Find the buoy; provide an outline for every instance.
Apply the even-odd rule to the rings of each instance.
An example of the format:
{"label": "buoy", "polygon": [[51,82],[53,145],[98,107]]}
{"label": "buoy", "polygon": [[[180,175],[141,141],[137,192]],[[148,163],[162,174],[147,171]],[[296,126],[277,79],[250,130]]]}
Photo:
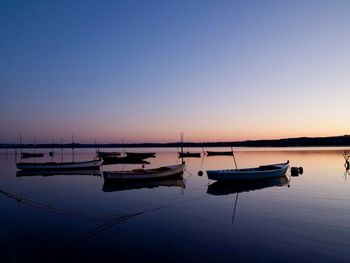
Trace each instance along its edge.
{"label": "buoy", "polygon": [[299,174],[303,174],[303,167],[299,167]]}
{"label": "buoy", "polygon": [[198,176],[202,176],[203,174],[202,170],[201,172],[200,170],[198,173]]}
{"label": "buoy", "polygon": [[299,168],[297,167],[291,167],[291,176],[296,176],[294,177],[299,176]]}

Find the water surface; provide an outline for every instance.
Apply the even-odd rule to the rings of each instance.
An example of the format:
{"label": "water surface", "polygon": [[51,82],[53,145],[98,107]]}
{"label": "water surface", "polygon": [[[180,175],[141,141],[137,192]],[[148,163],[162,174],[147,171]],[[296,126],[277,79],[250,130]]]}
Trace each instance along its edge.
{"label": "water surface", "polygon": [[[14,150],[2,150],[0,154],[0,209],[0,262],[18,262],[58,260],[109,260],[121,262],[129,262],[139,260],[177,262],[181,261],[224,262],[232,261],[247,262],[309,262],[314,260],[321,262],[350,262],[350,176],[345,172],[342,148],[254,149],[241,149],[236,150],[236,160],[240,168],[290,160],[291,166],[303,166],[304,174],[297,177],[291,177],[289,182],[280,181],[246,185],[240,188],[215,188],[206,176],[205,170],[212,169],[234,168],[233,157],[223,156],[185,159],[186,163],[185,182],[178,181],[117,186],[105,185],[103,178],[97,174],[78,174],[47,176],[21,176],[16,173]],[[149,168],[179,163],[176,149],[133,149],[133,151],[157,151],[157,157],[150,160]],[[75,149],[74,160],[86,160],[93,157],[94,149]],[[103,166],[103,170],[124,170],[140,168],[141,165],[119,165]],[[65,149],[62,158],[60,150],[56,150],[55,161],[72,159],[71,151]],[[51,159],[51,157],[36,158],[37,162]],[[205,172],[201,178],[197,174],[200,170]],[[189,149],[196,152],[202,149]],[[43,150],[46,154],[51,150]]]}

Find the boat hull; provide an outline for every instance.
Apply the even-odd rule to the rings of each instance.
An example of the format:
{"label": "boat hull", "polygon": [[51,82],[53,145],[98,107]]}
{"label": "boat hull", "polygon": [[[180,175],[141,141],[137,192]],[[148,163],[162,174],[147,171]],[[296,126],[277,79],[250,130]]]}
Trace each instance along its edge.
{"label": "boat hull", "polygon": [[185,166],[181,164],[182,165],[176,165],[164,167],[161,167],[157,169],[141,169],[129,171],[103,172],[103,176],[106,181],[114,180],[117,181],[125,181],[154,180],[174,178],[181,178],[185,170]]}
{"label": "boat hull", "polygon": [[104,159],[102,158],[109,157],[114,157],[122,155],[119,153],[121,152],[97,152],[98,157]]}
{"label": "boat hull", "polygon": [[205,152],[207,153],[207,156],[233,156],[233,151],[224,151],[220,152],[210,151]]}
{"label": "boat hull", "polygon": [[256,180],[281,177],[284,176],[289,167],[289,162],[277,164],[262,166],[255,168],[241,169],[233,170],[235,169],[229,170],[215,170],[207,171],[207,175],[209,180],[224,181],[237,181]]}
{"label": "boat hull", "polygon": [[77,162],[55,163],[56,162],[36,163],[17,163],[16,165],[18,170],[36,170],[34,171],[43,170],[86,170],[90,169],[94,170],[99,169],[102,164],[102,160],[92,160],[94,161]]}
{"label": "boat hull", "polygon": [[144,159],[151,158],[155,158],[155,154],[156,154],[155,152],[143,153],[129,152],[127,152],[125,153],[127,158],[137,158]]}
{"label": "boat hull", "polygon": [[26,158],[33,158],[44,157],[44,154],[42,153],[22,153],[21,156],[23,159]]}
{"label": "boat hull", "polygon": [[192,152],[194,153],[188,152],[179,152],[178,155],[179,153],[179,158],[186,158],[190,157],[199,158],[201,157],[201,153]]}

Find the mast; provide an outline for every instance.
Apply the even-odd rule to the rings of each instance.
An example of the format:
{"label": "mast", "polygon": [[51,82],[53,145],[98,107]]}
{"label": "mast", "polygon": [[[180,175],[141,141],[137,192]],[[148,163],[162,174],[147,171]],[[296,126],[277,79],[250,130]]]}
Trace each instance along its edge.
{"label": "mast", "polygon": [[[34,139],[34,154],[36,154],[36,137]],[[36,155],[34,157],[34,162],[36,162]]]}
{"label": "mast", "polygon": [[232,152],[235,165],[236,169],[237,171],[238,169],[235,156],[232,146],[231,148]]}
{"label": "mast", "polygon": [[182,161],[182,164],[184,164],[183,155],[183,151],[184,137],[184,133],[182,132],[180,133],[181,147],[181,155],[182,159],[181,157]]}
{"label": "mast", "polygon": [[22,153],[23,155],[22,150],[22,134],[20,129],[20,148],[21,162],[22,160]]}
{"label": "mast", "polygon": [[74,134],[72,134],[72,160],[74,163]]}
{"label": "mast", "polygon": [[52,139],[51,144],[51,150],[50,154],[52,158],[52,162],[53,162],[54,150],[53,149],[54,145],[53,147],[54,143],[54,142]]}
{"label": "mast", "polygon": [[61,162],[63,162],[63,139],[61,139]]}

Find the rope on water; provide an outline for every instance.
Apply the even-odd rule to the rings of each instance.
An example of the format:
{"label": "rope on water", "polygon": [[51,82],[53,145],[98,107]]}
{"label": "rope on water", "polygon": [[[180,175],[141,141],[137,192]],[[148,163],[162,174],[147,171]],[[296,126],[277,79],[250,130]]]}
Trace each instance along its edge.
{"label": "rope on water", "polygon": [[21,203],[40,210],[65,216],[77,217],[81,217],[85,218],[94,219],[106,218],[115,217],[116,215],[91,214],[85,213],[79,213],[62,209],[47,205],[43,203],[37,202],[23,197],[9,192],[2,189],[0,189],[0,194],[1,194],[9,198]]}

